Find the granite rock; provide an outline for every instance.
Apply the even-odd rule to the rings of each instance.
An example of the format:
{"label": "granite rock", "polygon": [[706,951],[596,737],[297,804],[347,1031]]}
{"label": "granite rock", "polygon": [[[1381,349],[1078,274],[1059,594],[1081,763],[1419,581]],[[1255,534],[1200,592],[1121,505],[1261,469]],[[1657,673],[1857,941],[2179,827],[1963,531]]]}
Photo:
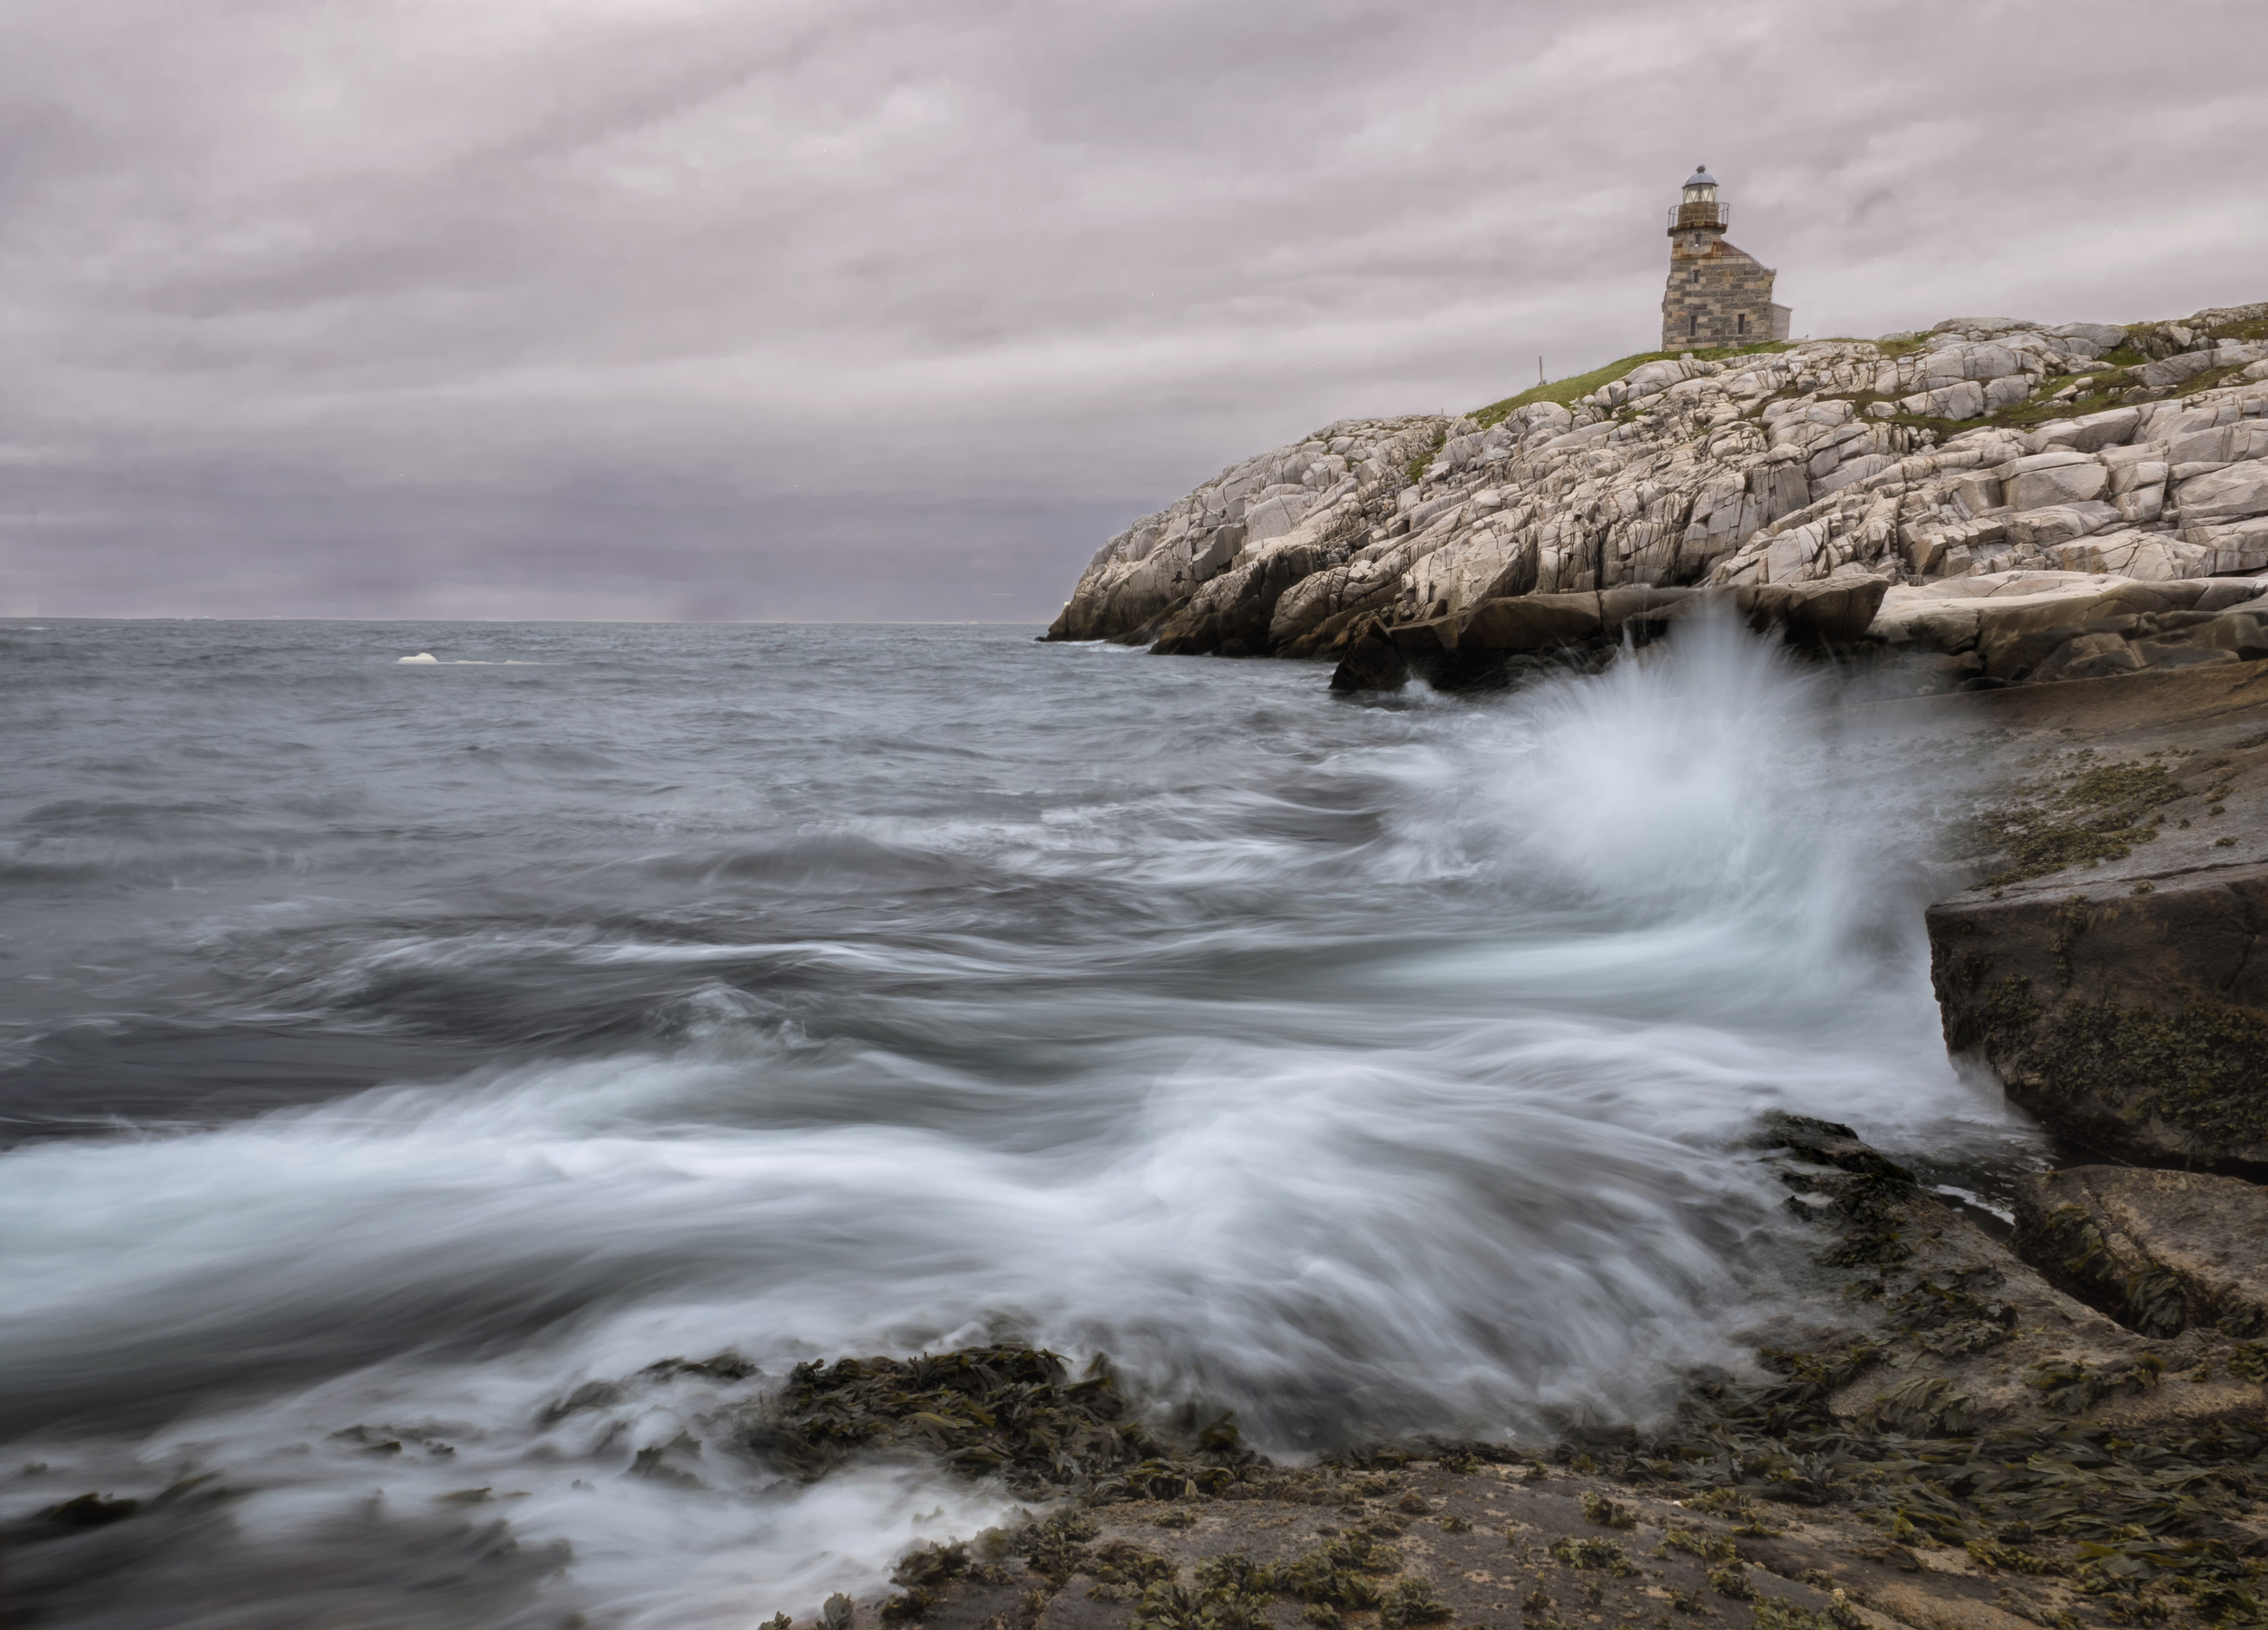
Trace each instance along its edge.
{"label": "granite rock", "polygon": [[[1882,342],[1828,340],[1723,356],[1646,359],[1584,397],[1465,415],[1341,422],[1226,471],[1168,509],[1140,520],[1099,551],[1047,637],[1152,643],[1163,651],[1344,659],[1361,628],[1437,623],[1498,600],[1643,587],[1755,590],[1862,576],[1895,588],[2056,571],[2159,582],[2268,570],[2268,382],[2244,380],[2257,308],[2245,306],[2134,328],[1966,317]],[[2181,379],[2156,386],[2099,363],[2111,351],[2136,349]],[[2102,671],[2126,660],[2096,645],[2070,653],[2050,671]],[[2042,416],[2047,392],[2078,407],[2063,419]],[[1961,417],[2006,413],[2020,422],[1960,427]],[[2123,389],[2128,400],[2082,411]]]}

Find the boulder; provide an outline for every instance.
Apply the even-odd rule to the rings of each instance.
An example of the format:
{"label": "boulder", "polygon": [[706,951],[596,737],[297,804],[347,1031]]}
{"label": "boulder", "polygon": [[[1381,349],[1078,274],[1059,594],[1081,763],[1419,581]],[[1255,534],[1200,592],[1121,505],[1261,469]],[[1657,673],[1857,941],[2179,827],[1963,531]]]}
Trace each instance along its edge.
{"label": "boulder", "polygon": [[2165,489],[2162,483],[2135,488],[2118,494],[2109,502],[2119,521],[2130,524],[2146,524],[2160,520],[2164,510]]}
{"label": "boulder", "polygon": [[2079,633],[2062,639],[2027,677],[2037,682],[2085,679],[2139,670],[2146,666],[2121,634],[2114,632]]}
{"label": "boulder", "polygon": [[2091,501],[2104,493],[2111,474],[2104,464],[2083,454],[2066,449],[2043,453],[2015,461],[2004,474],[2005,503],[2019,511]]}
{"label": "boulder", "polygon": [[1866,636],[1891,586],[1885,578],[1851,577],[1794,583],[1744,587],[1734,591],[1735,603],[1755,630],[1778,626],[1788,644],[1810,648],[1846,647]]}
{"label": "boulder", "polygon": [[2171,435],[2157,444],[2164,447],[2164,460],[2175,465],[2195,464],[2221,464],[2268,457],[2268,423],[2241,421],[2232,424],[2216,424]]}
{"label": "boulder", "polygon": [[[2117,615],[2080,625],[2058,625],[2024,637],[2010,646],[1994,648],[2002,670],[1994,677],[2045,681],[2097,677],[2142,668],[2172,669],[2268,659],[2268,633],[2257,613],[2192,610],[2138,616]],[[2025,672],[2026,664],[2036,657],[2037,664]]]}
{"label": "boulder", "polygon": [[1373,617],[1357,629],[1329,683],[1334,692],[1385,692],[1400,689],[1411,677],[1409,668],[1394,643]]}
{"label": "boulder", "polygon": [[2205,561],[2202,571],[2214,576],[2250,575],[2268,569],[2268,515],[2224,525],[2201,524],[2184,527],[2183,542],[2204,551]]}
{"label": "boulder", "polygon": [[1994,377],[1984,383],[1984,405],[1987,412],[1992,412],[2024,402],[2030,395],[2037,379],[2031,376],[2017,374]]}
{"label": "boulder", "polygon": [[2081,571],[2113,574],[2139,581],[2165,581],[2203,577],[2212,571],[2214,556],[2210,550],[2162,534],[2123,530],[2091,536],[2082,541],[2050,546],[2049,552],[2061,565]]}
{"label": "boulder", "polygon": [[2177,355],[2146,364],[2134,370],[2135,375],[2145,386],[2162,388],[2179,385],[2214,366],[2214,355],[2211,351],[2194,351]]}
{"label": "boulder", "polygon": [[1587,640],[1615,630],[1619,622],[1610,624],[1603,613],[1606,596],[1589,592],[1544,594],[1487,600],[1462,619],[1444,620],[1453,630],[1450,649],[1522,652],[1541,650]]}
{"label": "boulder", "polygon": [[2228,864],[2153,879],[2149,891],[2097,898],[2070,888],[2035,889],[2000,901],[1968,895],[1930,908],[1931,972],[1951,1050],[1980,1054],[2000,1073],[2009,1097],[2064,1135],[2128,1158],[2232,1171],[2268,1171],[2268,957],[2259,951],[2268,929],[2268,864]]}
{"label": "boulder", "polygon": [[[2203,653],[2216,648],[2234,655],[2245,634],[2234,624],[2210,639],[2204,634],[2220,613],[2253,591],[2251,583],[2215,583],[2196,580],[2157,583],[2082,577],[2070,591],[1985,601],[1974,607],[1974,642],[1985,676],[2005,681],[2097,677],[2146,666],[2174,666],[2224,659]],[[2098,642],[2066,651],[2072,641],[2106,635],[2144,642],[2127,660]]]}
{"label": "boulder", "polygon": [[2075,323],[2057,327],[2045,331],[2050,336],[2062,340],[2075,352],[2093,357],[2100,357],[2127,344],[2128,337],[2126,329],[2107,325]]}
{"label": "boulder", "polygon": [[2256,458],[2182,480],[2173,492],[2184,522],[2239,519],[2268,513],[2268,461]]}
{"label": "boulder", "polygon": [[2146,1336],[2169,1338],[2203,1326],[2239,1339],[2268,1332],[2268,1189],[2236,1176],[2092,1165],[2044,1174],[2026,1182],[2016,1193],[2013,1250],[2058,1287]]}
{"label": "boulder", "polygon": [[[2021,511],[2008,517],[2006,532],[2011,543],[2042,553],[2060,544],[2100,531],[2122,519],[2113,505],[2094,502],[2079,502]],[[2105,474],[2100,466],[2094,467],[2098,476]]]}
{"label": "boulder", "polygon": [[2225,650],[2243,661],[2268,660],[2268,605],[2255,611],[2228,611],[2193,630],[2192,638],[2198,643]]}
{"label": "boulder", "polygon": [[1250,504],[1245,511],[1245,538],[1247,545],[1256,546],[1288,535],[1305,516],[1310,506],[1312,495],[1299,489],[1289,492],[1276,492]]}
{"label": "boulder", "polygon": [[2142,418],[2138,407],[2121,407],[2071,420],[2054,421],[2037,429],[2026,437],[2027,453],[2037,454],[2055,448],[2089,454],[2107,446],[2123,444],[2131,437]]}
{"label": "boulder", "polygon": [[1315,655],[1345,637],[1361,616],[1387,610],[1401,593],[1414,549],[1408,540],[1390,545],[1380,545],[1360,551],[1344,565],[1326,568],[1292,585],[1278,599],[1270,617],[1267,639],[1279,655],[1300,657]]}
{"label": "boulder", "polygon": [[1431,551],[1413,562],[1410,574],[1418,604],[1429,605],[1441,599],[1452,608],[1472,607],[1491,600],[1527,593],[1538,588],[1540,551],[1533,537],[1523,540],[1497,530],[1481,530]]}
{"label": "boulder", "polygon": [[1383,631],[1410,671],[1431,683],[1449,688],[1495,684],[1521,664],[1514,659],[1557,657],[1573,653],[1594,657],[1611,651],[1626,632],[1641,643],[1658,636],[1669,617],[1704,598],[1694,590],[1628,585],[1602,591],[1539,593],[1493,599],[1466,610],[1393,626]]}
{"label": "boulder", "polygon": [[1901,399],[1900,406],[1908,413],[1958,421],[1980,416],[1986,411],[1983,387],[1976,382],[1965,380]]}

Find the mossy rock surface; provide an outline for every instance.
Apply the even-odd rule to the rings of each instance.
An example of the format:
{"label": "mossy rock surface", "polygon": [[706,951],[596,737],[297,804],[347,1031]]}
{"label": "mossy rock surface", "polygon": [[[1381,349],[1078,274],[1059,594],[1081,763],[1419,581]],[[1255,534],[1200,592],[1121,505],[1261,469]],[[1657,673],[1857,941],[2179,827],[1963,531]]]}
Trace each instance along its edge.
{"label": "mossy rock surface", "polygon": [[2268,928],[2268,866],[2235,866],[2154,880],[2147,893],[2036,892],[2003,900],[1964,898],[1931,908],[1932,976],[1951,1049],[1979,1051],[2000,1074],[2011,1098],[2081,1143],[2136,1159],[2252,1175],[2268,1171],[2268,960],[2255,952]]}
{"label": "mossy rock surface", "polygon": [[2013,1248],[2053,1283],[2145,1336],[2169,1337],[2203,1326],[2242,1340],[2268,1335],[2268,1188],[2237,1178],[2197,1173],[2113,1166],[2081,1166],[2042,1175],[2019,1190]]}

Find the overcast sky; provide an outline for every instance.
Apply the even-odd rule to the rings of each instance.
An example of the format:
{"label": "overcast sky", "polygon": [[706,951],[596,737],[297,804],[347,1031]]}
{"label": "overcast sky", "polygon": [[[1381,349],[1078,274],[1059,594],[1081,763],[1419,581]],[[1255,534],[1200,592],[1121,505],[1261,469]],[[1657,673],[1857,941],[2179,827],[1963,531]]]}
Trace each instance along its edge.
{"label": "overcast sky", "polygon": [[1656,343],[1668,204],[1696,161],[1722,179],[1737,244],[1774,268],[1799,335],[1872,335],[1963,314],[2127,321],[2268,298],[2268,3],[2014,3],[1192,0],[0,0],[0,614],[1046,620],[1106,537],[1231,463],[1339,417],[1465,408],[1619,356]]}

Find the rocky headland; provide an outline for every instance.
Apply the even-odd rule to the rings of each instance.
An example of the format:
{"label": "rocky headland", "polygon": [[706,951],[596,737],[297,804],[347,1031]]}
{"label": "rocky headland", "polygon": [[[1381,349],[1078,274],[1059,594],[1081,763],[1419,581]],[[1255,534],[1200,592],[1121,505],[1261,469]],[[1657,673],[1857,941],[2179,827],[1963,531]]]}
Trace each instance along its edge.
{"label": "rocky headland", "polygon": [[1343,688],[1393,688],[1413,670],[1440,684],[1486,682],[1512,659],[1643,638],[1681,603],[1729,595],[1753,618],[1911,674],[1915,688],[2105,674],[2268,656],[2253,591],[2234,590],[2268,561],[2268,304],[2126,327],[1953,318],[1922,333],[1639,356],[1463,415],[1342,422],[1236,466],[1110,541],[1090,564],[1046,638],[1142,643],[1160,653],[1326,659]]}

